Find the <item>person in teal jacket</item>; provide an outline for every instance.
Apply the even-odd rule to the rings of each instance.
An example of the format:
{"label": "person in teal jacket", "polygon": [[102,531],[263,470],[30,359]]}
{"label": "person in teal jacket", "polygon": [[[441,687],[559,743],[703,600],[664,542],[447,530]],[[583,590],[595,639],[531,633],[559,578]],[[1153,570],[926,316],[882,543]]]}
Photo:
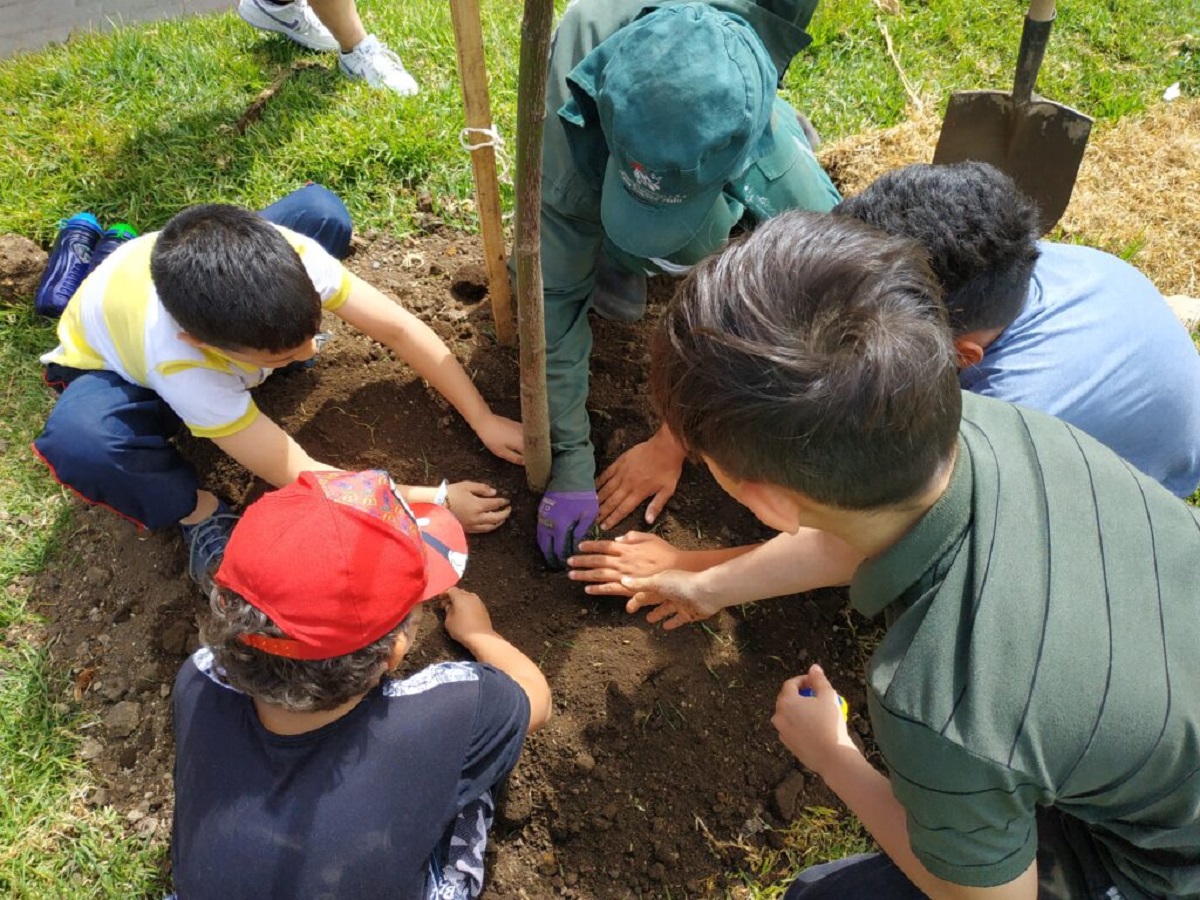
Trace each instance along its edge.
{"label": "person in teal jacket", "polygon": [[[646,274],[680,274],[724,245],[735,226],[750,227],[790,208],[827,212],[841,199],[816,159],[805,121],[776,91],[790,60],[812,41],[805,30],[817,0],[718,0],[709,3],[635,0],[573,0],[556,30],[550,58],[543,151],[541,230],[548,383],[553,461],[551,478],[539,509],[537,541],[548,564],[560,568],[599,516],[594,454],[586,406],[591,346],[590,309],[615,320],[633,321],[645,311]],[[648,465],[647,451],[683,455],[670,432],[664,431],[631,450],[601,477],[608,515],[640,488],[629,479]]]}

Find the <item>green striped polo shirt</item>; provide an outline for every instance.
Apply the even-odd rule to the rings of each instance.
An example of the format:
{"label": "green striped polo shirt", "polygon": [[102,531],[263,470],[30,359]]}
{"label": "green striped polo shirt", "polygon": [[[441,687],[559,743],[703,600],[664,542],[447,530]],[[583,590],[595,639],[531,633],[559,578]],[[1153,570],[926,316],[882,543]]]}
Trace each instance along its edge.
{"label": "green striped polo shirt", "polygon": [[873,731],[890,772],[892,790],[906,810],[912,850],[932,873],[952,883],[983,887],[1008,883],[1036,858],[1036,808],[1052,806],[1080,822],[1117,888],[1128,898],[1200,898],[1200,510],[1190,507],[1087,435],[1050,416],[965,392],[958,455],[949,487],[932,509],[892,549],[859,567],[850,591],[853,607],[870,617],[886,610],[893,621],[869,665],[868,700]]}

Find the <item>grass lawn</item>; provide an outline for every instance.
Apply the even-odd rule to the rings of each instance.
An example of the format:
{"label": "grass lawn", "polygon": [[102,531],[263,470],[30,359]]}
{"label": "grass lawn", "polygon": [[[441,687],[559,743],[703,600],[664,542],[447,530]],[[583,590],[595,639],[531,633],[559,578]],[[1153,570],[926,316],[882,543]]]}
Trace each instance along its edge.
{"label": "grass lawn", "polygon": [[[368,26],[398,50],[424,92],[404,102],[341,77],[333,60],[258,33],[231,14],[127,28],[0,62],[0,233],[15,232],[49,245],[59,218],[81,209],[151,231],[182,206],[211,199],[259,207],[307,180],[320,181],[342,195],[361,228],[406,231],[421,194],[431,196],[436,212],[449,222],[472,228],[470,162],[457,141],[462,118],[449,7],[429,0],[365,2],[359,4]],[[52,328],[23,308],[0,308],[0,766],[0,895],[8,897],[154,897],[163,894],[162,848],[145,846],[116,815],[84,805],[89,776],[75,757],[81,723],[64,693],[63,674],[49,670],[39,645],[37,620],[25,607],[26,584],[53,549],[67,522],[67,503],[26,449],[49,408],[35,359],[54,343]],[[828,0],[813,21],[814,44],[786,73],[786,94],[830,138],[897,123],[911,102],[898,69],[926,105],[939,109],[954,88],[1010,88],[1024,3],[908,2],[900,15],[883,12],[884,0]],[[1101,126],[1151,105],[1175,81],[1190,96],[1200,94],[1200,9],[1192,0],[1076,0],[1061,10],[1039,84],[1043,94],[1097,116]],[[521,5],[513,0],[490,0],[483,9],[493,114],[512,146]],[[798,865],[810,844],[834,856],[860,839],[817,814],[814,828],[837,839],[817,844],[801,826],[793,844]],[[256,96],[289,71],[258,121],[239,131],[236,122]],[[747,872],[747,897],[778,896]]]}

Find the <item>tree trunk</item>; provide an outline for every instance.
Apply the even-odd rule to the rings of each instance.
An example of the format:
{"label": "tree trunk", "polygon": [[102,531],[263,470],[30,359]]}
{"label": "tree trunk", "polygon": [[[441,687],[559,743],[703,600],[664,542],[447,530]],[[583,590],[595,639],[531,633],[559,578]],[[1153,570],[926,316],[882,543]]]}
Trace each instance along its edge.
{"label": "tree trunk", "polygon": [[553,19],[553,0],[525,0],[519,66],[518,101],[515,247],[520,357],[521,405],[524,434],[524,453],[527,481],[532,491],[544,491],[549,479],[551,466],[550,433],[546,375],[546,361],[542,274],[540,254],[540,217],[542,170],[542,144],[550,38]]}

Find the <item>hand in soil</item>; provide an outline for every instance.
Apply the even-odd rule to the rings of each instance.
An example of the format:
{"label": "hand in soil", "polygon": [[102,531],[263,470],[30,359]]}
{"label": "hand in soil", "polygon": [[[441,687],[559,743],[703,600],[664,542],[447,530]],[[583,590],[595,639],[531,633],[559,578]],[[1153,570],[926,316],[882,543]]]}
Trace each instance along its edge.
{"label": "hand in soil", "polygon": [[444,627],[451,638],[466,646],[472,637],[494,633],[489,614],[482,600],[477,594],[455,587],[450,587],[439,604],[445,613]]}
{"label": "hand in soil", "polygon": [[523,452],[523,429],[521,423],[496,414],[490,414],[475,430],[478,437],[493,454],[509,462],[519,465],[524,465]]}
{"label": "hand in soil", "polygon": [[[807,673],[784,682],[777,697],[775,711],[772,722],[784,744],[801,763],[814,772],[821,775],[829,761],[844,747],[853,748],[856,753],[860,752],[852,740],[839,705],[838,695],[819,665],[813,664]],[[812,691],[813,696],[805,696],[800,693],[806,688]]]}
{"label": "hand in soil", "polygon": [[704,589],[701,582],[702,574],[677,570],[667,570],[657,574],[645,577],[623,576],[621,583],[632,595],[626,606],[626,611],[632,615],[642,608],[651,607],[646,620],[652,624],[662,622],[665,630],[672,630],[688,623],[708,619],[726,605]]}
{"label": "hand in soil", "polygon": [[600,518],[604,529],[611,529],[634,510],[646,497],[652,497],[645,514],[646,524],[653,524],[675,491],[682,469],[685,453],[668,429],[664,425],[653,437],[627,450],[600,475],[596,483],[600,504]]}
{"label": "hand in soil", "polygon": [[678,552],[670,543],[651,533],[633,531],[622,535],[613,540],[592,540],[581,542],[578,547],[579,553],[567,560],[571,570],[568,577],[573,580],[591,582],[585,588],[585,592],[590,594],[632,597],[634,592],[620,583],[624,576],[641,577],[651,576],[676,567]]}
{"label": "hand in soil", "polygon": [[508,499],[497,495],[496,489],[486,484],[474,482],[464,481],[449,485],[447,495],[449,509],[460,522],[467,533],[484,533],[489,532],[500,526],[510,515],[511,509]]}

